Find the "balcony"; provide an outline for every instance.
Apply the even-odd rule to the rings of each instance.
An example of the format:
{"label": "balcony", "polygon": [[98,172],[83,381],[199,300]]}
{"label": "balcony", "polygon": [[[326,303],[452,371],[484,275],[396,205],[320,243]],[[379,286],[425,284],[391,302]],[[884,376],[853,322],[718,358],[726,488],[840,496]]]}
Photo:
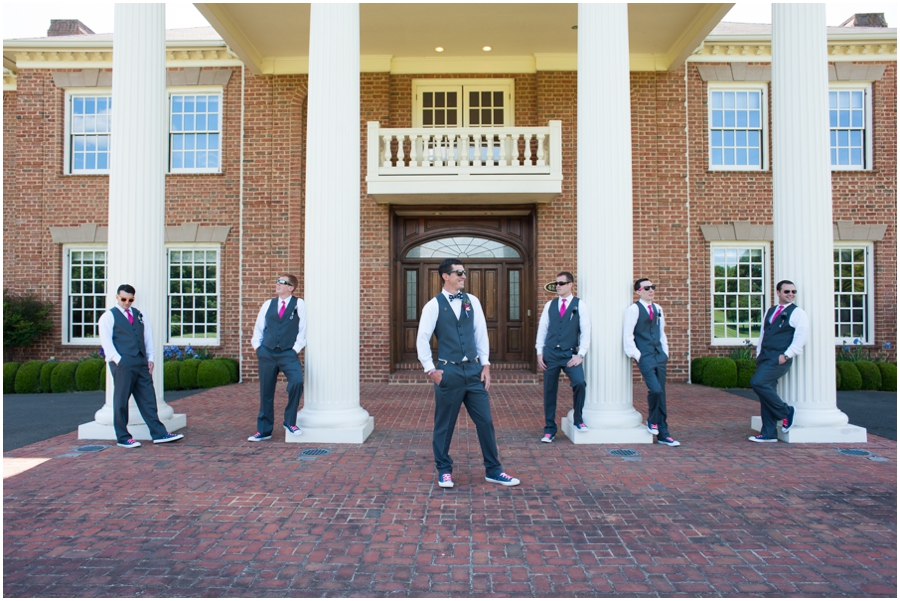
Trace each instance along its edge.
{"label": "balcony", "polygon": [[367,169],[367,194],[380,204],[520,204],[547,203],[560,194],[562,185],[561,121],[550,121],[547,127],[463,128],[381,128],[379,122],[368,122]]}

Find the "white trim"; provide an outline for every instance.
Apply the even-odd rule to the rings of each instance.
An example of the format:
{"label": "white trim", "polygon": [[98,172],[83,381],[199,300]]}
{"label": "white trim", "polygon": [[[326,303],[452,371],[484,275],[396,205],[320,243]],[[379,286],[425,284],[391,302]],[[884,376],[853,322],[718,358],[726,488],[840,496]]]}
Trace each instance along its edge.
{"label": "white trim", "polygon": [[[830,140],[829,143],[829,163],[831,171],[873,171],[873,144],[874,132],[872,110],[872,84],[867,82],[853,83],[842,82],[840,83],[830,83],[828,91],[862,91],[864,96],[863,104],[865,113],[864,135],[865,137],[863,166],[838,166],[831,164],[830,153]],[[829,141],[831,129],[829,126]],[[829,106],[829,118],[831,108]]]}
{"label": "white trim", "polygon": [[[224,87],[219,85],[209,85],[205,86],[175,86],[166,88],[167,101],[167,174],[215,174],[222,173],[222,168],[224,156],[224,108]],[[180,168],[176,169],[172,167],[172,154],[173,150],[172,139],[172,95],[187,95],[191,96],[204,95],[218,95],[219,99],[218,108],[218,133],[219,137],[218,166],[214,168]]]}
{"label": "white trim", "polygon": [[[768,143],[769,131],[768,83],[755,83],[707,82],[707,106],[705,134],[706,135],[708,159],[707,164],[708,171],[721,171],[762,172],[769,171]],[[712,164],[712,108],[711,96],[714,91],[731,91],[735,92],[744,91],[760,92],[761,126],[761,141],[760,145],[761,159],[760,167],[751,166],[717,165]]]}
{"label": "white trim", "polygon": [[[71,130],[72,124],[72,103],[74,97],[107,97],[112,99],[112,88],[65,88],[64,125],[64,162],[62,171],[63,175],[86,176],[109,175],[110,169],[81,170],[75,171],[72,166],[71,144],[72,134]],[[111,112],[110,115],[110,147],[112,142],[111,127]],[[111,151],[109,159],[111,160]]]}
{"label": "white trim", "polygon": [[[841,241],[834,243],[834,250],[861,248],[865,250],[865,259],[866,303],[865,308],[866,328],[864,345],[869,346],[875,344],[875,302],[874,241]],[[853,347],[853,337],[845,338],[835,337],[835,346],[849,345]]]}
{"label": "white trim", "polygon": [[506,102],[504,108],[504,122],[503,127],[515,127],[515,78],[473,78],[471,79],[413,79],[411,83],[413,112],[413,128],[422,128],[422,114],[421,93],[425,91],[459,91],[461,101],[459,106],[460,116],[459,123],[454,127],[471,127],[468,123],[468,106],[467,91],[503,91],[506,95]]}
{"label": "white trim", "polygon": [[[60,306],[62,320],[61,337],[61,345],[66,346],[100,346],[99,329],[97,337],[91,338],[70,338],[70,321],[69,317],[70,305],[71,262],[70,257],[72,251],[84,251],[93,252],[102,251],[108,253],[108,249],[106,243],[75,243],[62,245],[62,296]],[[108,266],[108,254],[104,280],[105,287],[109,287]],[[108,289],[101,294],[94,294],[104,302],[109,295]]]}
{"label": "white trim", "polygon": [[[165,335],[163,339],[166,345],[217,346],[221,345],[222,311],[222,287],[221,266],[222,244],[218,243],[167,243],[165,247],[166,255],[166,292],[165,327]],[[171,271],[170,254],[172,250],[183,251],[207,251],[212,250],[216,252],[216,294],[217,299],[216,316],[216,338],[192,338],[186,337],[172,338],[171,333],[171,317],[172,313],[171,302]]]}
{"label": "white trim", "polygon": [[709,242],[709,279],[708,283],[710,295],[709,300],[709,325],[710,329],[709,334],[710,346],[727,346],[734,347],[741,346],[745,340],[750,339],[756,345],[758,338],[715,338],[715,294],[715,263],[713,257],[715,251],[722,249],[762,249],[763,253],[762,261],[763,271],[762,277],[763,285],[762,296],[763,300],[761,309],[763,318],[769,306],[771,270],[770,246],[769,242],[755,241],[723,241],[721,242]]}

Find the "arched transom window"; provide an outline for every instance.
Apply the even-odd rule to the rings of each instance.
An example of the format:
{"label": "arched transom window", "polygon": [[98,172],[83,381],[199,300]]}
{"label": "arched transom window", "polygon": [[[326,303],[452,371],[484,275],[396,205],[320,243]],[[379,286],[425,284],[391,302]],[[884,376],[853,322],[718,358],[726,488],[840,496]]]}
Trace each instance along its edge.
{"label": "arched transom window", "polygon": [[455,236],[435,240],[424,243],[411,249],[406,255],[406,259],[419,258],[448,257],[469,258],[520,258],[520,253],[514,248],[503,243],[483,238],[463,236]]}

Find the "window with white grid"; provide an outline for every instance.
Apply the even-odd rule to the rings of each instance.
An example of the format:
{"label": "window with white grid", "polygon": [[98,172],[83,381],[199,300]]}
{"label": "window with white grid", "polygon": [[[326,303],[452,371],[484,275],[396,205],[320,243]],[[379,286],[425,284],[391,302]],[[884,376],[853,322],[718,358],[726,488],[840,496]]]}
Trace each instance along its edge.
{"label": "window with white grid", "polygon": [[68,246],[64,247],[64,280],[63,343],[68,344],[99,344],[98,320],[105,310],[107,253],[105,245],[83,246]]}
{"label": "window with white grid", "polygon": [[870,168],[869,158],[871,145],[870,133],[869,86],[860,87],[832,86],[829,91],[830,160],[833,170],[862,170]]}
{"label": "window with white grid", "polygon": [[712,245],[711,250],[711,311],[712,343],[722,345],[741,345],[746,340],[757,341],[760,334],[767,304],[768,272],[768,244],[743,243],[727,245]]}
{"label": "window with white grid", "polygon": [[714,170],[763,170],[766,165],[766,86],[742,87],[722,86],[710,84],[708,93],[709,153],[709,169]]}
{"label": "window with white grid", "polygon": [[71,174],[108,174],[110,166],[110,152],[112,99],[107,91],[103,94],[80,94],[72,93],[67,95],[67,130],[66,147],[67,157],[65,172]]}
{"label": "window with white grid", "polygon": [[172,246],[167,249],[169,273],[168,318],[169,333],[168,342],[172,344],[217,345],[219,341],[220,296],[219,291],[219,246]]}
{"label": "window with white grid", "polygon": [[871,276],[872,272],[872,243],[858,243],[856,244],[836,244],[833,251],[834,263],[834,282],[835,332],[836,344],[852,344],[854,339],[858,339],[864,344],[870,343],[874,336],[872,319],[873,305]]}
{"label": "window with white grid", "polygon": [[220,171],[221,159],[221,93],[170,93],[170,173],[211,173]]}

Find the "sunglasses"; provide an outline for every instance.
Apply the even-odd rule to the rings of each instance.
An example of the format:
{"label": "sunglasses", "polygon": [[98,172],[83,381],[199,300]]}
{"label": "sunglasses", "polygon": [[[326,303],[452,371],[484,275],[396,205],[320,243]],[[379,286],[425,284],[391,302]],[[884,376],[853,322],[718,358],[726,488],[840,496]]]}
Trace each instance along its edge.
{"label": "sunglasses", "polygon": [[135,299],[134,297],[130,298],[125,298],[120,296],[116,297],[122,302],[132,303],[136,300]]}
{"label": "sunglasses", "polygon": [[466,270],[455,270],[448,272],[448,275],[456,273],[455,274],[459,277],[461,277],[466,276],[467,272]]}
{"label": "sunglasses", "polygon": [[658,287],[655,285],[651,285],[647,286],[642,286],[642,288],[640,289],[647,290],[654,290]]}
{"label": "sunglasses", "polygon": [[796,294],[797,292],[797,290],[793,289],[795,290],[781,290],[782,294]]}
{"label": "sunglasses", "polygon": [[292,285],[289,281],[282,279],[278,279],[277,281],[276,279],[276,284],[278,284],[292,286]]}
{"label": "sunglasses", "polygon": [[559,287],[565,286],[570,284],[573,282],[566,282],[559,281],[555,282],[556,286]]}

